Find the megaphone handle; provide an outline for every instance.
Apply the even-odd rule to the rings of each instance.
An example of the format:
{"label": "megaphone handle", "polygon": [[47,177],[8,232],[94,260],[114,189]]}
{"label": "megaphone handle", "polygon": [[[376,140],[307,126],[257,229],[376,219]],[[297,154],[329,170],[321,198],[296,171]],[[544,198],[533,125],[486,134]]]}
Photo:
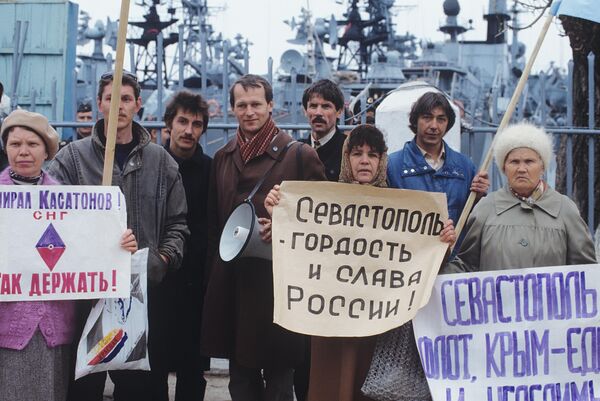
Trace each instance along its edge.
{"label": "megaphone handle", "polygon": [[283,159],[283,157],[287,151],[293,144],[298,141],[293,140],[287,144],[280,154],[278,158],[274,161],[254,187],[248,196],[245,200],[246,201],[250,202],[253,197],[260,188],[274,167],[277,163]]}

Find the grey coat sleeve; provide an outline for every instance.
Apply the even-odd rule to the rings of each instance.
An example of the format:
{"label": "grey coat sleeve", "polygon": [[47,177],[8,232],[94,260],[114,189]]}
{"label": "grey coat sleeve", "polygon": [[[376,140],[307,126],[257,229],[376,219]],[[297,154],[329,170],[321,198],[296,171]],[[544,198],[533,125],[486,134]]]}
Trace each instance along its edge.
{"label": "grey coat sleeve", "polygon": [[563,195],[563,200],[560,214],[561,218],[564,223],[567,235],[567,255],[566,257],[568,265],[587,264],[592,264],[596,263],[596,257],[594,244],[587,226],[581,217],[578,209],[573,201],[567,197]]}
{"label": "grey coat sleeve", "polygon": [[455,258],[444,266],[441,270],[441,274],[470,272],[479,271],[480,267],[481,245],[481,236],[488,214],[492,212],[493,203],[489,197],[481,200],[474,208],[467,221],[465,228],[466,233],[459,252]]}
{"label": "grey coat sleeve", "polygon": [[53,160],[49,162],[46,168],[47,173],[63,185],[76,185],[78,184],[76,167],[73,158],[71,144],[69,144],[58,152]]}
{"label": "grey coat sleeve", "polygon": [[[154,282],[160,282],[166,273],[167,270],[180,268],[183,257],[185,238],[190,235],[186,222],[187,206],[185,193],[181,177],[176,164],[173,160],[167,160],[167,167],[169,170],[169,179],[167,185],[167,192],[164,223],[158,247],[158,254],[168,258],[168,264],[162,263],[162,260],[158,260],[159,265],[155,267],[158,269],[151,279]],[[151,267],[149,261],[149,271]]]}

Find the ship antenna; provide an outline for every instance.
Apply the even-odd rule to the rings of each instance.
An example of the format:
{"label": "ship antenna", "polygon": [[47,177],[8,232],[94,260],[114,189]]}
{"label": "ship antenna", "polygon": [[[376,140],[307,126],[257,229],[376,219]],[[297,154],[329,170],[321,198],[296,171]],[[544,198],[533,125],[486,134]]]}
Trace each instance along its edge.
{"label": "ship antenna", "polygon": [[310,10],[309,0],[307,0],[306,20],[308,29],[307,36],[307,41],[306,45],[307,49],[307,54],[308,74],[312,79],[316,74],[315,46],[314,39],[314,26],[312,20],[312,14]]}

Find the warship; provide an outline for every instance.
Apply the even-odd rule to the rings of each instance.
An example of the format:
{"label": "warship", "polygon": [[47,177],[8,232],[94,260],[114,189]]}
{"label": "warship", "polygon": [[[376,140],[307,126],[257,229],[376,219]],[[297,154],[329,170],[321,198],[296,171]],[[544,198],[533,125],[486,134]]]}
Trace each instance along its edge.
{"label": "warship", "polygon": [[[378,106],[398,87],[417,81],[445,92],[459,106],[465,125],[494,125],[502,115],[524,66],[525,47],[518,38],[518,18],[523,11],[517,0],[490,0],[484,19],[487,25],[487,36],[477,41],[461,40],[462,34],[471,28],[459,23],[460,5],[458,0],[446,0],[437,2],[446,19],[438,29],[446,35],[445,40],[438,42],[420,40],[410,33],[397,34],[395,15],[406,7],[393,0],[348,0],[343,2],[347,10],[340,16],[314,17],[308,8],[302,8],[299,15],[286,21],[291,30],[289,43],[302,46],[303,51],[289,49],[283,53],[276,69],[270,59],[268,77],[273,83],[275,94],[274,118],[281,124],[306,124],[300,101],[303,89],[316,79],[329,78],[339,83],[349,103],[342,123],[349,124],[372,119]],[[76,4],[65,0],[14,1],[0,3],[0,14],[4,23],[0,56],[0,75],[14,106],[40,111],[55,122],[73,121],[76,104],[89,100],[96,113],[94,99],[99,75],[113,67],[113,52],[103,53],[107,45],[115,49],[117,22],[109,20],[92,22],[92,17]],[[227,111],[229,85],[238,77],[249,72],[249,60],[252,43],[241,35],[228,39],[214,29],[210,19],[220,10],[205,0],[141,0],[134,4],[144,10],[142,20],[129,20],[126,56],[143,89],[144,110],[139,117],[143,120],[160,120],[166,99],[176,90],[184,88],[202,93],[209,103],[212,122],[226,124],[234,121]],[[564,125],[566,110],[566,79],[558,68],[552,67],[542,76],[531,76],[524,96],[515,117],[542,121],[551,126]],[[221,145],[228,132],[213,133],[209,154]],[[54,19],[58,24],[42,23]]]}

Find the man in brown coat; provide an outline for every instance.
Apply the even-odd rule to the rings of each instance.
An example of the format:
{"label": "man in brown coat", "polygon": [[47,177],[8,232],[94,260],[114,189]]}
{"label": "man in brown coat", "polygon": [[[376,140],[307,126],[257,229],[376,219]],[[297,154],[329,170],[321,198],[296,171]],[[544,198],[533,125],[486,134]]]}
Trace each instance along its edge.
{"label": "man in brown coat", "polygon": [[302,359],[304,342],[301,335],[290,332],[273,323],[273,282],[271,261],[255,258],[241,258],[228,263],[222,262],[218,251],[219,239],[228,218],[236,206],[248,197],[255,186],[272,166],[263,183],[251,200],[259,217],[269,217],[262,203],[270,189],[284,180],[325,180],[324,168],[315,151],[311,147],[298,143],[288,146],[293,138],[278,129],[271,117],[273,106],[272,86],[262,77],[247,74],[234,83],[230,90],[230,104],[239,124],[236,137],[216,153],[213,162],[209,187],[207,271],[209,275],[204,307],[201,344],[204,355],[230,359],[230,381],[229,385],[232,401],[293,400],[293,368]]}

